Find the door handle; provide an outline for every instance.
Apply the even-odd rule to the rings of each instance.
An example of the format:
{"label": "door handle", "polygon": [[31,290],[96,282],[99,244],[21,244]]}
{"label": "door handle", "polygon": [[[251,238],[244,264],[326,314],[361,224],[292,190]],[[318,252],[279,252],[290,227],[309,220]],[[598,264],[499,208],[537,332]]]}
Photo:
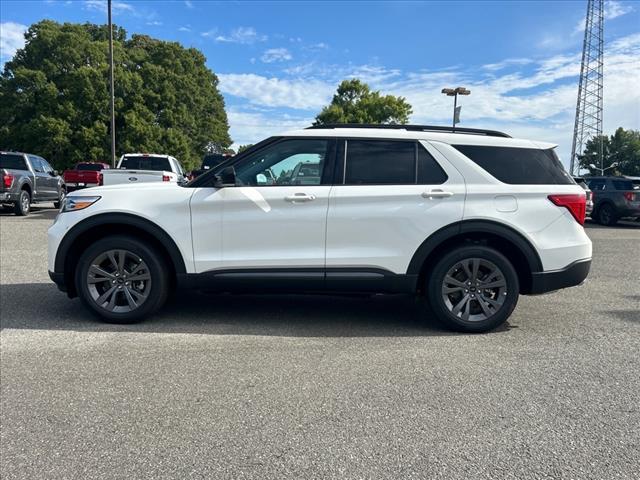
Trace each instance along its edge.
{"label": "door handle", "polygon": [[285,197],[285,201],[293,203],[302,202],[307,202],[312,201],[316,199],[315,195],[311,194],[301,193],[296,193],[296,194],[288,196]]}
{"label": "door handle", "polygon": [[434,190],[430,190],[422,193],[421,196],[424,198],[447,198],[453,196],[453,192],[445,191],[444,191],[440,189],[436,189]]}

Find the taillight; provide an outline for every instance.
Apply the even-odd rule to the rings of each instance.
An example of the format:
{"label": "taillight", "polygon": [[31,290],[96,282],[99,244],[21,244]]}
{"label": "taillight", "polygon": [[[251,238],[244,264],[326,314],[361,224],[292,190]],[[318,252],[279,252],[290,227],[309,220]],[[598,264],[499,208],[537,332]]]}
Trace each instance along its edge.
{"label": "taillight", "polygon": [[584,194],[559,194],[549,195],[548,198],[551,202],[558,206],[567,208],[578,223],[584,225],[586,210],[586,195]]}
{"label": "taillight", "polygon": [[99,173],[98,180],[98,185],[101,186],[103,185],[103,174],[101,173]]}
{"label": "taillight", "polygon": [[171,181],[171,177],[167,175],[163,175],[162,180],[163,182],[167,182]]}
{"label": "taillight", "polygon": [[633,192],[624,192],[623,195],[626,200],[630,202],[634,200],[635,196],[635,193]]}
{"label": "taillight", "polygon": [[12,185],[14,177],[12,174],[6,173],[3,176],[3,182],[4,188],[9,189]]}

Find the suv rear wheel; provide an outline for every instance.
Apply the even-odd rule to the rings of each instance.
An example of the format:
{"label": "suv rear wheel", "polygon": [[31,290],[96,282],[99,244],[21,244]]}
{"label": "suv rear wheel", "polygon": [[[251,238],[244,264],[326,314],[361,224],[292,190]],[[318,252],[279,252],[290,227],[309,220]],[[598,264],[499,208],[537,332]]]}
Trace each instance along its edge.
{"label": "suv rear wheel", "polygon": [[614,207],[610,203],[605,203],[598,208],[597,215],[597,220],[601,225],[608,226],[612,226],[617,223],[617,219]]}
{"label": "suv rear wheel", "polygon": [[168,275],[163,265],[161,254],[132,236],[111,236],[100,240],[88,248],[81,256],[76,271],[76,288],[84,304],[106,321],[113,323],[134,323],[153,313],[163,305],[167,297],[169,284]]}
{"label": "suv rear wheel", "polygon": [[446,254],[436,263],[427,282],[427,294],[430,306],[438,319],[447,327],[454,330],[468,332],[483,332],[496,328],[507,320],[516,306],[519,294],[519,282],[514,268],[507,258],[492,248],[481,246],[464,246],[455,249]]}

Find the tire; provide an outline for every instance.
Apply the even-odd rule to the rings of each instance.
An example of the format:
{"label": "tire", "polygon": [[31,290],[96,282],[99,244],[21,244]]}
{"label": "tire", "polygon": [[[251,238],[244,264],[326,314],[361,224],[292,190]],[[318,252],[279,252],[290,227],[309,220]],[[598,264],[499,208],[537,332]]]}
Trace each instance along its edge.
{"label": "tire", "polygon": [[29,215],[31,206],[31,196],[27,190],[21,190],[21,192],[18,201],[14,205],[14,211],[15,215],[20,216],[25,216]]}
{"label": "tire", "polygon": [[601,225],[608,226],[612,226],[616,224],[618,219],[616,215],[615,209],[610,203],[605,203],[598,208],[597,215],[597,220]]}
{"label": "tire", "polygon": [[59,199],[53,203],[54,207],[54,208],[59,209],[66,196],[66,192],[65,189],[61,189],[59,195]]}
{"label": "tire", "polygon": [[[140,321],[157,311],[166,302],[170,281],[162,257],[154,248],[131,236],[118,235],[104,238],[87,248],[80,257],[75,273],[76,290],[85,306],[103,320],[110,323],[127,324]],[[118,264],[123,266],[118,270]],[[95,270],[97,265],[100,270]]]}
{"label": "tire", "polygon": [[[427,279],[426,291],[430,310],[446,328],[462,332],[479,333],[489,331],[501,325],[508,319],[515,308],[519,297],[519,283],[517,273],[508,259],[494,249],[483,246],[463,246],[454,249],[447,253],[436,263]],[[484,283],[492,286],[489,288],[477,288]],[[474,268],[476,272],[475,278],[473,274]]]}

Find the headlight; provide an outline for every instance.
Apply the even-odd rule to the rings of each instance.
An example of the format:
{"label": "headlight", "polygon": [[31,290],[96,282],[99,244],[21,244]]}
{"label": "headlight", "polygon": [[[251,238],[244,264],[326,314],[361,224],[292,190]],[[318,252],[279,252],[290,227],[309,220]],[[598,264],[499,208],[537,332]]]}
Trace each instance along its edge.
{"label": "headlight", "polygon": [[70,212],[74,211],[78,211],[86,208],[90,206],[96,202],[102,197],[98,196],[68,196],[62,201],[60,209],[60,213]]}

